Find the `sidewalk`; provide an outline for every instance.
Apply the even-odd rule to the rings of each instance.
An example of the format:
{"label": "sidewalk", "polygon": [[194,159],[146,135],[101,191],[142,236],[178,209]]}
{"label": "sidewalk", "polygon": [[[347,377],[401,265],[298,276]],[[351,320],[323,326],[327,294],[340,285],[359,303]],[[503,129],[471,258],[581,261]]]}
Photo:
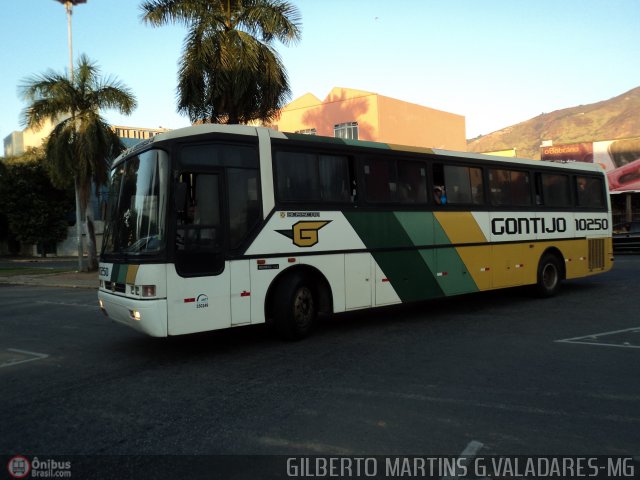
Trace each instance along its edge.
{"label": "sidewalk", "polygon": [[98,289],[98,272],[83,272],[69,271],[71,272],[33,274],[4,276],[0,275],[0,284],[27,285],[38,286],[73,288],[81,288]]}

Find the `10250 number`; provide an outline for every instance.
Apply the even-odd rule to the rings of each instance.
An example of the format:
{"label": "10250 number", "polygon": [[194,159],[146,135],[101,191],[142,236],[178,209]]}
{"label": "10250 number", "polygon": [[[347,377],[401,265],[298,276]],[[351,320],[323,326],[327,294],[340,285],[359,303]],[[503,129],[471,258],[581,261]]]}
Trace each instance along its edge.
{"label": "10250 number", "polygon": [[575,227],[577,231],[588,231],[607,230],[609,226],[608,219],[575,219]]}

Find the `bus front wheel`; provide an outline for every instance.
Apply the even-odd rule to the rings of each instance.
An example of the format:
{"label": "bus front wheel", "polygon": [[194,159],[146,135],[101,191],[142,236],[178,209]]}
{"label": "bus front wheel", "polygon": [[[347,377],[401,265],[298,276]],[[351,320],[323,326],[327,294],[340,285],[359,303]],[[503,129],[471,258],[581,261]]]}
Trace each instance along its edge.
{"label": "bus front wheel", "polygon": [[550,297],[556,294],[559,290],[562,278],[560,261],[556,255],[547,252],[541,259],[538,266],[536,290],[539,296],[544,297]]}
{"label": "bus front wheel", "polygon": [[303,275],[299,274],[287,275],[276,288],[273,320],[277,331],[284,338],[288,340],[296,340],[304,338],[310,334],[316,321],[318,305],[317,296],[312,282]]}

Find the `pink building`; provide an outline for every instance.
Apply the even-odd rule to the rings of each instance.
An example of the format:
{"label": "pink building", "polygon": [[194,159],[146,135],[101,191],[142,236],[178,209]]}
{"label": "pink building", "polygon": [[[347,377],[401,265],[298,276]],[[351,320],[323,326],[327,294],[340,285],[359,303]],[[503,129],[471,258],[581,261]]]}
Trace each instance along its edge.
{"label": "pink building", "polygon": [[465,117],[365,91],[334,87],[323,101],[309,92],[288,104],[281,112],[281,117],[271,126],[281,131],[303,133],[404,145],[462,151],[466,150]]}

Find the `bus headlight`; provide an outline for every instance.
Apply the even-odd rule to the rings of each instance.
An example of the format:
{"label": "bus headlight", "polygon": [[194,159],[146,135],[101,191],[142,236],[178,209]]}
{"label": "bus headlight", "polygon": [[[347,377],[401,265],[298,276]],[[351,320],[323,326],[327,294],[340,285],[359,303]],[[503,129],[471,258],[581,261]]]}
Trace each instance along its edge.
{"label": "bus headlight", "polygon": [[102,299],[99,299],[99,307],[102,313],[106,316],[108,316],[108,314],[105,308],[104,303]]}
{"label": "bus headlight", "polygon": [[141,320],[141,315],[139,311],[137,310],[130,310],[130,316],[132,320],[139,321]]}

